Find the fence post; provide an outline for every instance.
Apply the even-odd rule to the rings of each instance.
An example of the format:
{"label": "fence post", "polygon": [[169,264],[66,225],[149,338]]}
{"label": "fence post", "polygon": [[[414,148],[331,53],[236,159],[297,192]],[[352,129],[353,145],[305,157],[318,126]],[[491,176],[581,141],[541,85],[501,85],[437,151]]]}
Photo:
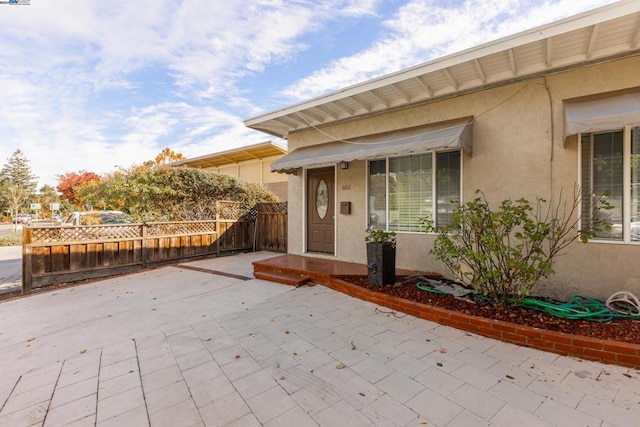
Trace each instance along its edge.
{"label": "fence post", "polygon": [[147,250],[148,252],[147,243],[147,237],[148,227],[146,223],[143,223],[141,226],[142,242],[141,247],[142,245],[141,251],[142,249],[142,268],[146,268],[147,266],[147,256],[148,258]]}
{"label": "fence post", "polygon": [[31,228],[25,225],[22,232],[22,294],[30,293],[32,289],[32,245],[31,247],[32,239],[32,232]]}
{"label": "fence post", "polygon": [[216,209],[215,207],[216,215],[215,219],[216,223],[216,256],[219,257],[220,255],[220,236],[221,238],[220,231],[220,211],[221,205],[219,201],[216,201]]}

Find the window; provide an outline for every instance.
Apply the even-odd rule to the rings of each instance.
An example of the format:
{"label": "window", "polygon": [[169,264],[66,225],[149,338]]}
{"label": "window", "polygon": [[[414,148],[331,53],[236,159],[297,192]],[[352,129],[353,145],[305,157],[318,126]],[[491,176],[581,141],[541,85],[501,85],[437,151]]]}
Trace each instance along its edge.
{"label": "window", "polygon": [[451,222],[451,214],[460,201],[461,186],[460,182],[461,170],[460,150],[456,151],[442,152],[390,158],[382,160],[369,161],[368,195],[369,225],[379,229],[394,231],[411,231],[416,232],[425,230],[421,218],[434,218],[436,227],[441,228]]}
{"label": "window", "polygon": [[[622,130],[581,135],[582,211],[582,228],[587,229],[593,220],[606,219],[612,229],[597,232],[597,238],[629,242],[640,242],[640,127],[627,127]],[[606,201],[613,208],[609,210],[595,211],[600,201]]]}

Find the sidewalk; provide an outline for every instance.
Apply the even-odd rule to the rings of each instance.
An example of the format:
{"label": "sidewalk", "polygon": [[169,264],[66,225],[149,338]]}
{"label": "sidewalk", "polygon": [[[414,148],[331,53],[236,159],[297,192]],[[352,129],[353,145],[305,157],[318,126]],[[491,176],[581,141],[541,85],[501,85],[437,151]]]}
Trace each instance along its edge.
{"label": "sidewalk", "polygon": [[22,285],[21,281],[22,275],[22,246],[9,246],[7,247],[0,247],[0,294],[20,291]]}
{"label": "sidewalk", "polygon": [[637,371],[573,359],[492,340],[385,309],[347,296],[321,286],[288,287],[252,278],[251,261],[277,256],[269,253],[251,253],[167,267],[0,303],[0,426],[120,426],[372,426],[634,426],[640,417],[640,383]]}

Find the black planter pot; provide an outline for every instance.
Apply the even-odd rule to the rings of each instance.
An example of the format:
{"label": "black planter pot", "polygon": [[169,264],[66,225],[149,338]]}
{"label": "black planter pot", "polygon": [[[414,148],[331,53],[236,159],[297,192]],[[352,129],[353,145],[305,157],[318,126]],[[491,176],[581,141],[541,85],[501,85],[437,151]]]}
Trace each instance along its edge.
{"label": "black planter pot", "polygon": [[380,287],[386,284],[391,284],[395,283],[395,263],[396,249],[391,243],[381,243],[369,242],[367,245],[367,258],[368,278],[369,282]]}

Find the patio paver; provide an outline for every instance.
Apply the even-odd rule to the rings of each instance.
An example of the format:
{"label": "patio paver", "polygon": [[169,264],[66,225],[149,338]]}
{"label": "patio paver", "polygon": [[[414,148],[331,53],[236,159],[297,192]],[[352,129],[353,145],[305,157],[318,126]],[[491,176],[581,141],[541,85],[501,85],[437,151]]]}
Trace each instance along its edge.
{"label": "patio paver", "polygon": [[[597,425],[618,426],[635,425],[640,417],[640,373],[631,369],[584,361],[503,343],[406,315],[401,315],[321,286],[290,287],[267,282],[213,274],[193,269],[167,267],[0,303],[0,351],[4,362],[0,367],[0,426],[63,425],[85,426],[148,425],[348,426],[379,425],[420,426],[511,425],[532,426]],[[191,262],[189,266],[247,276],[251,270],[251,261],[274,256],[267,252]]]}

